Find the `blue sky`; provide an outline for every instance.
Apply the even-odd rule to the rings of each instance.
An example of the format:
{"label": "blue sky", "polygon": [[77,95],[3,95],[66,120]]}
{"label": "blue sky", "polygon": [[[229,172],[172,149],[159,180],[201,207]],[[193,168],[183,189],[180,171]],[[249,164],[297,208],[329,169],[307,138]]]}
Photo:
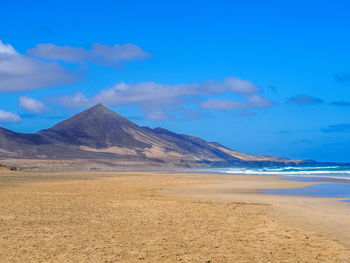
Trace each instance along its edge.
{"label": "blue sky", "polygon": [[349,1],[255,1],[73,1],[54,1],[7,1],[2,4],[0,14],[0,126],[22,132],[33,132],[50,126],[98,102],[102,103],[140,125],[155,127],[160,126],[178,132],[198,136],[211,141],[216,141],[242,152],[327,161],[350,161],[350,34]]}

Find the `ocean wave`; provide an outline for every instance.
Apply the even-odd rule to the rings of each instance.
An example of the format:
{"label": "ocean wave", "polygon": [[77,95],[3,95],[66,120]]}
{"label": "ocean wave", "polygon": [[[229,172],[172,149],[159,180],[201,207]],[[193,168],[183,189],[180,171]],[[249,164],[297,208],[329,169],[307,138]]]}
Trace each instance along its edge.
{"label": "ocean wave", "polygon": [[210,171],[214,172],[230,174],[235,174],[258,175],[290,176],[317,177],[337,179],[343,179],[350,180],[350,167],[329,166],[325,167],[278,167],[268,168],[270,167],[262,168],[255,168],[257,169],[249,168],[218,168],[210,169]]}

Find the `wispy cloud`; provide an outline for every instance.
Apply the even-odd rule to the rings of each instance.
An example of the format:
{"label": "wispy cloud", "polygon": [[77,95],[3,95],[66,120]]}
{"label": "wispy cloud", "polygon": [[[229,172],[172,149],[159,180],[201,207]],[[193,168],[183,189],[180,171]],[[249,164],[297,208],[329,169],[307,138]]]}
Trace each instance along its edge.
{"label": "wispy cloud", "polygon": [[267,89],[269,89],[274,92],[274,93],[278,95],[279,94],[278,90],[276,86],[271,85],[267,87],[269,88]]}
{"label": "wispy cloud", "polygon": [[55,62],[42,61],[19,53],[9,44],[4,44],[0,39],[0,91],[12,91],[27,90],[55,86],[63,84],[71,83],[77,80],[77,75],[73,72],[63,67],[59,64]]}
{"label": "wispy cloud", "polygon": [[152,56],[152,54],[131,43],[119,45],[120,44],[109,45],[111,46],[98,43],[93,44],[91,48],[87,49],[80,47],[62,46],[58,46],[51,43],[42,43],[44,44],[39,44],[35,47],[31,49],[27,50],[27,53],[33,56],[46,59],[62,61],[67,62],[88,62],[100,65],[109,66],[120,66],[122,63],[132,61],[138,60],[142,60]]}
{"label": "wispy cloud", "polygon": [[206,109],[225,110],[236,109],[240,109],[245,108],[245,103],[237,101],[222,99],[208,99],[210,100],[203,101],[201,104],[202,108]]}
{"label": "wispy cloud", "polygon": [[[149,119],[162,119],[166,118],[166,113],[176,110],[189,103],[197,103],[198,106],[207,109],[218,109],[227,110],[253,108],[263,108],[271,106],[274,102],[259,95],[260,91],[259,87],[249,81],[233,77],[229,77],[221,81],[217,81],[211,80],[200,83],[169,85],[152,82],[146,82],[134,84],[129,84],[122,82],[117,84],[111,88],[102,90],[90,98],[87,98],[83,93],[79,92],[70,96],[63,96],[57,100],[59,103],[67,107],[87,107],[98,103],[102,103],[111,106],[134,104],[139,106],[146,112]],[[203,100],[202,95],[209,95],[224,94],[229,93],[234,94],[242,99],[242,101],[220,100]],[[179,107],[174,108],[175,104]]]}
{"label": "wispy cloud", "polygon": [[21,120],[20,116],[15,113],[9,112],[2,110],[0,110],[0,123],[17,123],[21,121]]}
{"label": "wispy cloud", "polygon": [[334,125],[331,125],[326,128],[322,129],[323,132],[328,133],[350,133],[350,124],[338,124]]}
{"label": "wispy cloud", "polygon": [[44,104],[40,101],[32,98],[21,96],[23,97],[19,97],[19,107],[20,107],[31,113],[37,113],[35,114],[41,113],[46,110],[46,108]]}
{"label": "wispy cloud", "polygon": [[299,94],[301,95],[294,96],[288,99],[287,102],[288,103],[290,103],[300,105],[311,105],[320,104],[324,102],[323,100],[318,98],[314,97],[304,94]]}
{"label": "wispy cloud", "polygon": [[258,95],[253,95],[251,96],[244,96],[245,101],[243,102],[224,99],[213,99],[207,100],[202,102],[201,105],[204,109],[225,110],[235,109],[252,108],[265,108],[271,106],[275,104],[276,103],[266,98],[264,98]]}
{"label": "wispy cloud", "polygon": [[345,82],[350,81],[350,73],[340,73],[335,75],[335,79],[340,82]]}
{"label": "wispy cloud", "polygon": [[182,111],[184,118],[182,119],[189,120],[193,120],[205,117],[210,118],[212,118],[213,117],[209,114],[204,113],[201,111],[193,109],[185,109]]}
{"label": "wispy cloud", "polygon": [[350,102],[342,101],[333,101],[335,102],[331,102],[331,106],[332,105],[343,107],[347,107],[350,106]]}
{"label": "wispy cloud", "polygon": [[160,110],[157,110],[153,111],[147,112],[147,119],[149,120],[156,121],[160,121],[168,119],[168,115],[167,112]]}

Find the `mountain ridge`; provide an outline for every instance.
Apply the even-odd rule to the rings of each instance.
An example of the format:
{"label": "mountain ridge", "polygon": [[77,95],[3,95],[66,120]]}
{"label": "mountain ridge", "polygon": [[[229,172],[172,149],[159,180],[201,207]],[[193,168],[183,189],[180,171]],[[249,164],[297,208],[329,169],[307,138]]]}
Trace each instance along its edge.
{"label": "mountain ridge", "polygon": [[286,165],[293,166],[313,163],[317,163],[311,160],[307,161],[260,155],[254,155],[237,152],[216,142],[209,142],[194,136],[175,133],[160,127],[154,128],[142,127],[100,104],[92,107],[58,123],[51,127],[32,134],[17,133],[0,127],[0,158],[66,159],[106,160],[116,164],[128,161],[134,164],[197,167],[224,166],[281,166]]}

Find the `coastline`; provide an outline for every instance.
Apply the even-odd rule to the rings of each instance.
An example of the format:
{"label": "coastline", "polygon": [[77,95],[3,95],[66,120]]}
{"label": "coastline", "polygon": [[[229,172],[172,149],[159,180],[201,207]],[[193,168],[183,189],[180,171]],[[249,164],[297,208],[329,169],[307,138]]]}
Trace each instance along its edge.
{"label": "coastline", "polygon": [[258,193],[259,189],[301,187],[312,183],[281,180],[276,177],[218,175],[208,174],[137,172],[76,173],[2,172],[0,176],[0,233],[3,237],[0,241],[0,261],[5,262],[36,262],[40,260],[50,262],[172,262],[176,261],[197,262],[350,262],[350,245],[345,238],[350,236],[349,205],[329,198],[319,198],[280,196],[269,195]]}

